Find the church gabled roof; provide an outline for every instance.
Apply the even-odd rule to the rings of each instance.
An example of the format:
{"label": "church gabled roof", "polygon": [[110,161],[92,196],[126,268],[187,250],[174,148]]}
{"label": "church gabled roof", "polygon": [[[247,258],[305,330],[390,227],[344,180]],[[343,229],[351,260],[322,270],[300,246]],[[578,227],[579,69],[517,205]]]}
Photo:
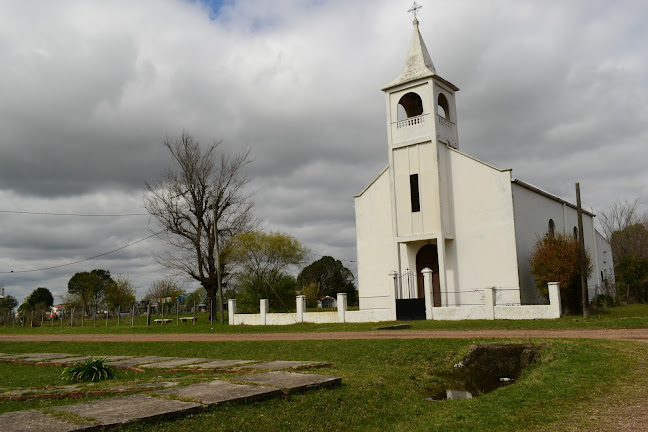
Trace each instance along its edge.
{"label": "church gabled roof", "polygon": [[413,33],[403,71],[400,76],[383,88],[383,91],[400,84],[417,79],[429,77],[436,75],[436,71],[423,39],[419,31],[418,25],[419,21],[415,18],[413,22]]}

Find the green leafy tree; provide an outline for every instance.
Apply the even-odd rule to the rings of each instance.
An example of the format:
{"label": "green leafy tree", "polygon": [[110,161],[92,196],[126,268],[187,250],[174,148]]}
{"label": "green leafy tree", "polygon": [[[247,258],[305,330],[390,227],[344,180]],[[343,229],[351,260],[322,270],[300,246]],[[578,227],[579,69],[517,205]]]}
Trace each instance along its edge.
{"label": "green leafy tree", "polygon": [[186,301],[188,305],[192,306],[195,302],[196,305],[203,303],[206,303],[207,299],[207,293],[204,287],[199,287],[188,297]]}
{"label": "green leafy tree", "polygon": [[315,284],[319,287],[319,296],[330,296],[335,298],[338,293],[347,293],[347,301],[351,304],[357,304],[357,291],[355,286],[353,273],[343,265],[341,261],[329,256],[324,256],[303,269],[298,276],[298,282],[304,286],[311,284]]}
{"label": "green leafy tree", "polygon": [[269,299],[271,308],[278,308],[282,311],[294,304],[295,288],[295,278],[287,275],[283,271],[292,266],[300,265],[308,251],[298,240],[287,234],[279,232],[267,233],[256,231],[239,234],[233,240],[230,255],[231,260],[238,265],[238,285],[244,301],[257,301],[262,298]]}
{"label": "green leafy tree", "polygon": [[96,269],[89,272],[83,272],[77,273],[72,277],[68,283],[68,293],[79,296],[82,300],[84,306],[87,308],[91,305],[96,305],[102,300],[106,287],[114,283],[109,271],[100,269]]}
{"label": "green leafy tree", "polygon": [[20,306],[19,310],[39,311],[43,311],[47,309],[53,305],[54,299],[52,294],[49,289],[43,287],[39,287],[33,291],[30,295],[26,297],[22,305]]}
{"label": "green leafy tree", "polygon": [[104,297],[107,304],[110,308],[114,308],[118,306],[122,308],[125,308],[131,305],[135,300],[135,289],[128,278],[120,275],[114,278],[112,283],[107,286],[104,291]]}
{"label": "green leafy tree", "polygon": [[641,302],[647,301],[646,296],[648,294],[645,289],[648,282],[648,259],[644,259],[627,256],[622,258],[615,268],[615,273],[620,293],[622,296],[625,294],[626,299]]}
{"label": "green leafy tree", "polygon": [[284,312],[295,308],[295,300],[297,284],[295,277],[284,273],[278,273],[260,282],[252,274],[243,274],[239,275],[238,280],[239,291],[237,295],[237,306],[242,313],[256,313],[259,309],[259,303],[261,299],[268,299],[270,310]]}
{"label": "green leafy tree", "polygon": [[[548,297],[548,291],[547,282],[560,282],[561,302],[565,311],[575,314],[582,312],[581,298],[582,300],[580,258],[580,250],[578,241],[569,235],[558,233],[553,236],[548,233],[537,239],[530,259],[531,273],[535,280],[537,291],[542,297]],[[591,274],[592,266],[588,253],[586,252],[587,277]]]}
{"label": "green leafy tree", "polygon": [[319,292],[319,286],[315,283],[311,283],[305,285],[298,280],[298,284],[301,284],[301,292],[306,298],[306,306],[310,308],[317,307],[319,298],[320,297]]}
{"label": "green leafy tree", "polygon": [[7,295],[0,299],[0,322],[4,323],[9,317],[18,304],[16,298],[10,295]]}

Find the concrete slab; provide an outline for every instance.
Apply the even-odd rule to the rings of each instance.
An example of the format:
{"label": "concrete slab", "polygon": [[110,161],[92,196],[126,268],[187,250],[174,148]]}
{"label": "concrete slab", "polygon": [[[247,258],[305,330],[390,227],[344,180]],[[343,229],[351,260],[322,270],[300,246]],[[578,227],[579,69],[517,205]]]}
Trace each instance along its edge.
{"label": "concrete slab", "polygon": [[73,364],[77,362],[81,362],[93,357],[88,355],[88,356],[71,357],[56,359],[50,360],[47,362],[56,365],[62,365]]}
{"label": "concrete slab", "polygon": [[241,367],[241,369],[256,369],[273,370],[290,369],[294,369],[310,367],[314,367],[326,365],[327,364],[323,362],[303,361],[270,361],[268,362],[258,363],[251,365]]}
{"label": "concrete slab", "polygon": [[217,369],[223,368],[227,368],[257,362],[254,360],[214,360],[204,363],[192,364],[185,367],[189,368]]}
{"label": "concrete slab", "polygon": [[335,386],[341,384],[341,378],[337,377],[314,374],[306,374],[282,371],[273,371],[264,373],[250,375],[236,378],[239,381],[248,382],[258,384],[268,385],[285,389],[290,392],[301,391],[309,389],[327,386]]}
{"label": "concrete slab", "polygon": [[204,404],[210,406],[225,402],[244,402],[264,399],[283,394],[280,389],[273,387],[235,384],[220,380],[216,380],[205,384],[197,384],[159,391],[155,394],[167,394],[195,400]]}
{"label": "concrete slab", "polygon": [[113,355],[109,355],[107,356],[95,356],[95,358],[100,357],[98,358],[103,358],[108,362],[133,358],[133,356],[125,356]]}
{"label": "concrete slab", "polygon": [[204,407],[198,403],[178,401],[152,397],[140,394],[121,397],[103,399],[82,403],[51,408],[52,411],[58,411],[70,413],[86,418],[92,418],[99,422],[102,427],[107,428],[123,425],[134,422],[176,418],[176,417],[193,414],[203,411]]}
{"label": "concrete slab", "polygon": [[139,367],[144,368],[164,368],[162,369],[170,368],[174,368],[190,364],[204,362],[210,359],[202,358],[175,358],[177,359],[165,361],[140,365]]}
{"label": "concrete slab", "polygon": [[26,361],[32,361],[36,362],[62,358],[66,358],[79,356],[75,354],[53,353],[32,353],[30,354],[19,354],[14,356],[13,359],[17,360]]}
{"label": "concrete slab", "polygon": [[47,415],[39,411],[33,410],[27,410],[25,411],[11,412],[0,415],[0,431],[23,432],[39,432],[43,431],[52,432],[64,432],[82,430],[92,426],[92,423],[84,422],[74,423],[66,421],[54,416]]}
{"label": "concrete slab", "polygon": [[142,357],[135,357],[121,360],[111,361],[110,366],[134,366],[156,362],[166,361],[174,359],[172,357],[152,356],[146,356]]}

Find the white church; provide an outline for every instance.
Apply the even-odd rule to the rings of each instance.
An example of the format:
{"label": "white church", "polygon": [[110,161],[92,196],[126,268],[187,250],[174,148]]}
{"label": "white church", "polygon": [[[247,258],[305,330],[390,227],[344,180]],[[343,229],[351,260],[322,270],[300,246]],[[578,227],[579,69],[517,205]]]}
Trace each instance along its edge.
{"label": "white church", "polygon": [[594,226],[594,213],[583,211],[583,233],[578,233],[577,206],[539,188],[514,178],[510,169],[498,169],[459,151],[455,95],[459,89],[449,81],[438,75],[419,31],[418,21],[415,17],[412,39],[402,73],[385,87],[388,154],[388,165],[355,199],[359,298],[361,311],[385,311],[379,315],[396,319],[459,319],[484,317],[469,311],[480,311],[485,302],[497,306],[515,307],[519,310],[532,311],[531,305],[542,303],[530,273],[529,258],[537,238],[548,232],[560,232],[583,237],[594,267],[588,286],[590,300],[599,292],[604,278],[613,277],[613,266],[610,246]]}

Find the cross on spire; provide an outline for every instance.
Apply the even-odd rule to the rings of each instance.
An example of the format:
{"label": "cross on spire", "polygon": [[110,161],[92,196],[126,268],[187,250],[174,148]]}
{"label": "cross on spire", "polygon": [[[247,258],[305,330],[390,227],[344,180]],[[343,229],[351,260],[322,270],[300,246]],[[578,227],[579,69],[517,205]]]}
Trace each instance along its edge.
{"label": "cross on spire", "polygon": [[422,8],[422,6],[418,5],[415,0],[413,4],[411,7],[408,11],[408,12],[413,14],[414,19],[416,20],[416,18],[418,10]]}

